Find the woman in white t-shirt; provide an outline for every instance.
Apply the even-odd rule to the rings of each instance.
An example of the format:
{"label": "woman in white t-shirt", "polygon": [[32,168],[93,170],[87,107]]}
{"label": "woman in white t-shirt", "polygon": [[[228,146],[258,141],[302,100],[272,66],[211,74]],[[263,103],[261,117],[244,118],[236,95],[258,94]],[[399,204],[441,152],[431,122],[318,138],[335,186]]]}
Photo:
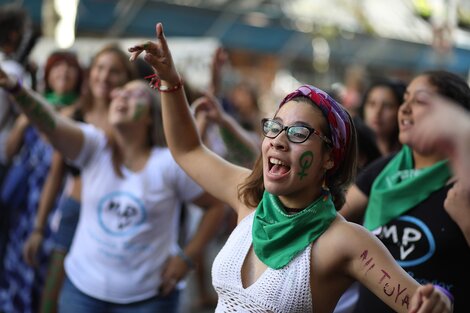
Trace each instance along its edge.
{"label": "woman in white t-shirt", "polygon": [[[222,204],[206,193],[180,169],[165,146],[159,99],[153,90],[143,81],[133,81],[113,91],[109,114],[110,131],[106,134],[98,128],[66,119],[53,112],[39,95],[6,75],[0,69],[0,85],[9,91],[34,125],[45,134],[55,148],[81,169],[82,187],[80,218],[71,249],[65,260],[66,279],[60,296],[59,311],[64,312],[176,312],[178,304],[178,284],[193,265],[192,258],[196,256],[214,232],[223,210],[218,209]],[[198,231],[183,250],[177,246],[179,209],[181,202],[190,201],[206,210]]]}

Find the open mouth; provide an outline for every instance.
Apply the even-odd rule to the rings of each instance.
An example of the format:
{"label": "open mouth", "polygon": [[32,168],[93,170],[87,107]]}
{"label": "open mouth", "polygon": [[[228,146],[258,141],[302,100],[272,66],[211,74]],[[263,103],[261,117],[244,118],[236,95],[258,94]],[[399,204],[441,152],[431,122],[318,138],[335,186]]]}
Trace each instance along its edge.
{"label": "open mouth", "polygon": [[273,174],[274,175],[283,175],[290,171],[290,166],[289,166],[282,161],[278,159],[271,157],[267,160],[269,160],[268,165],[269,169],[269,173]]}
{"label": "open mouth", "polygon": [[401,126],[404,127],[411,127],[414,123],[414,122],[408,119],[402,119],[400,122]]}
{"label": "open mouth", "polygon": [[124,106],[117,106],[116,109],[117,113],[118,112],[126,113],[128,110],[128,108]]}

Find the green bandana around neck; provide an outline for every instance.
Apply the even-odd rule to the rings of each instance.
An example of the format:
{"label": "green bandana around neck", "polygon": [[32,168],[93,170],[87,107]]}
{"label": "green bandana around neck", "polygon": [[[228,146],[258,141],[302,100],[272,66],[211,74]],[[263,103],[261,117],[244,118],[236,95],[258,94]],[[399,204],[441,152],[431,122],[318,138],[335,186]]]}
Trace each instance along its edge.
{"label": "green bandana around neck", "polygon": [[433,192],[444,186],[451,176],[451,171],[446,160],[440,161],[428,167],[421,169],[414,169],[412,150],[406,144],[401,150],[387,165],[377,177],[373,183],[368,204],[365,215],[364,226],[369,230],[373,230],[387,223],[415,206],[427,198]]}
{"label": "green bandana around neck", "polygon": [[254,250],[258,258],[265,264],[271,268],[275,269],[279,269],[285,266],[297,255],[324,233],[336,216],[336,209],[331,199],[331,195],[321,197],[312,203],[306,208],[298,213],[290,215],[286,212],[278,197],[269,193],[265,190],[262,199],[256,210],[252,227],[253,245]]}
{"label": "green bandana around neck", "polygon": [[75,92],[71,92],[63,94],[64,95],[59,95],[53,92],[47,92],[45,96],[46,100],[55,107],[58,108],[68,106],[74,103],[78,97],[78,96]]}

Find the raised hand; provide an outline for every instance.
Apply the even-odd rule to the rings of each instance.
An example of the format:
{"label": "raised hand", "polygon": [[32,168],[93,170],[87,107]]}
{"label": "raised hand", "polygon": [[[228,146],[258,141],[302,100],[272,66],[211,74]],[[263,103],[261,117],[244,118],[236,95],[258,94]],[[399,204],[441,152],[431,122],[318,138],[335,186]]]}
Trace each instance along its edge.
{"label": "raised hand", "polygon": [[470,246],[470,189],[466,186],[459,180],[455,183],[453,187],[448,190],[447,196],[444,202],[444,207],[446,211],[449,215],[456,223],[462,231],[466,239],[469,246]]}
{"label": "raised hand", "polygon": [[210,95],[206,95],[197,99],[192,103],[192,107],[196,116],[201,112],[204,112],[209,120],[215,123],[220,124],[224,117],[224,111],[220,103],[214,96]]}
{"label": "raised hand", "polygon": [[228,55],[226,51],[222,47],[218,47],[215,52],[212,59],[211,68],[211,81],[208,92],[218,97],[220,92],[221,87],[222,75],[222,69],[228,59]]}
{"label": "raised hand", "polygon": [[426,96],[428,105],[426,114],[414,125],[414,129],[411,135],[411,142],[414,149],[422,153],[437,152],[442,154],[449,158],[455,174],[466,188],[470,190],[470,179],[468,174],[470,171],[470,115],[462,108],[458,106],[451,101],[437,95]]}
{"label": "raised hand", "polygon": [[149,41],[131,47],[127,50],[131,53],[130,61],[134,61],[142,52],[145,52],[144,59],[148,64],[152,66],[156,73],[162,81],[165,81],[172,85],[180,83],[180,78],[174,65],[172,57],[163,30],[163,26],[161,23],[157,23],[156,28],[156,42]]}

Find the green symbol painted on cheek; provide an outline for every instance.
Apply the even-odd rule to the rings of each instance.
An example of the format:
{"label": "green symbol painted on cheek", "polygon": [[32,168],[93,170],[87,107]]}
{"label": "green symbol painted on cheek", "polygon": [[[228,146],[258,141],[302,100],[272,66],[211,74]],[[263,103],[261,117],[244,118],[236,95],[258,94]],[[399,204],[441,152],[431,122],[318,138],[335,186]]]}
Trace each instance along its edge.
{"label": "green symbol painted on cheek", "polygon": [[298,174],[300,176],[300,180],[301,180],[306,176],[307,176],[306,170],[310,168],[313,162],[314,155],[313,154],[311,151],[306,151],[301,155],[299,160],[299,164],[302,169]]}
{"label": "green symbol painted on cheek", "polygon": [[145,105],[146,104],[141,103],[137,103],[137,105],[134,115],[133,119],[136,121],[137,119],[138,121],[143,114]]}

